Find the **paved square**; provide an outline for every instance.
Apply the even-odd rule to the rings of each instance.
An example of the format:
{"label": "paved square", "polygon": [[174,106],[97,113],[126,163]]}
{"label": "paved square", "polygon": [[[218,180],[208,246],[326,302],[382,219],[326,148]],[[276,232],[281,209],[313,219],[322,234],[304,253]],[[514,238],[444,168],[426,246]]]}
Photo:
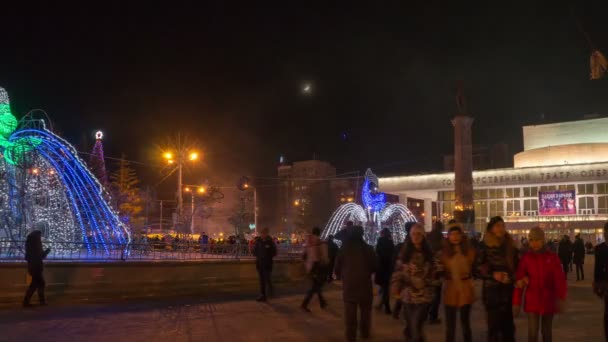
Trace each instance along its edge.
{"label": "paved square", "polygon": [[[343,335],[341,295],[339,285],[329,285],[327,293],[330,305],[326,311],[319,309],[315,298],[311,304],[312,315],[298,310],[303,295],[293,293],[299,290],[282,289],[282,295],[267,304],[257,303],[247,296],[206,300],[183,298],[101,304],[64,304],[32,309],[6,308],[0,310],[0,341],[172,341],[343,341]],[[604,304],[591,293],[591,265],[586,265],[588,280],[581,282],[574,282],[575,275],[570,273],[568,311],[554,320],[554,341],[603,341],[602,317]],[[374,312],[373,341],[403,341],[401,323],[379,312]],[[482,304],[478,301],[474,304],[473,321],[474,341],[485,341],[485,320]],[[426,326],[428,341],[444,341],[444,325]],[[518,341],[527,341],[527,324],[524,313],[516,320]]]}

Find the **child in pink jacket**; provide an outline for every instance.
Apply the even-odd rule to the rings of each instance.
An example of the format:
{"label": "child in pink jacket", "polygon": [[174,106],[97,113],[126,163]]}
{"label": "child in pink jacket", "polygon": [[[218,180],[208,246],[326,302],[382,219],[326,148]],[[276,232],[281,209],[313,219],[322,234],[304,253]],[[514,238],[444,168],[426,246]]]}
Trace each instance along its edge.
{"label": "child in pink jacket", "polygon": [[515,317],[519,314],[524,288],[526,288],[524,310],[528,315],[528,341],[537,341],[539,333],[539,327],[542,331],[543,342],[552,342],[552,321],[554,315],[562,310],[567,292],[567,286],[560,260],[556,254],[545,247],[544,231],[539,227],[535,227],[529,230],[529,250],[522,258],[519,263],[516,274],[516,286],[513,296],[513,313]]}

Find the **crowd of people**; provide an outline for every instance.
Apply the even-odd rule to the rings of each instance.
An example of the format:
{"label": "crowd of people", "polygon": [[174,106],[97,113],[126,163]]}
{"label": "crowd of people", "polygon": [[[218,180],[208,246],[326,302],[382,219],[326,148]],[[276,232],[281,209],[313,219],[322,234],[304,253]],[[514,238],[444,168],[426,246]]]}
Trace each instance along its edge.
{"label": "crowd of people", "polygon": [[[349,222],[339,234],[340,249],[332,235],[325,241],[320,238],[321,230],[314,227],[306,241],[303,261],[312,283],[301,304],[302,311],[310,312],[310,302],[316,294],[322,310],[328,305],[322,293],[323,285],[338,278],[342,283],[346,341],[355,341],[358,329],[362,338],[371,337],[374,282],[379,289],[377,309],[396,318],[403,317],[405,341],[425,341],[425,324],[441,324],[439,308],[442,301],[445,309],[446,341],[455,341],[458,315],[464,342],[473,341],[470,317],[475,298],[474,279],[482,282],[482,301],[486,314],[488,341],[515,341],[514,317],[520,314],[522,304],[528,320],[528,341],[537,341],[540,335],[543,341],[552,341],[552,324],[554,315],[564,311],[567,294],[567,274],[576,264],[577,280],[584,280],[583,267],[586,247],[580,236],[576,236],[574,243],[565,235],[555,250],[547,243],[543,229],[535,226],[529,230],[528,237],[518,249],[506,229],[504,220],[497,216],[490,220],[481,240],[469,239],[458,222],[450,222],[446,232],[439,221],[428,235],[420,223],[409,223],[405,226],[407,237],[402,243],[394,244],[390,230],[383,229],[374,249],[364,241],[364,229]],[[260,283],[260,295],[257,300],[264,303],[273,294],[272,277],[273,259],[277,254],[276,242],[265,227],[253,241],[252,248]],[[37,291],[40,304],[46,305],[44,290],[43,261],[51,249],[43,249],[40,231],[36,230],[28,235],[25,248],[31,282],[22,305],[29,308],[31,296]],[[602,242],[595,247],[595,262],[593,291],[605,303],[604,324],[605,333],[608,338],[608,243]],[[608,222],[604,228],[604,241],[608,241]]]}
{"label": "crowd of people", "polygon": [[[326,241],[320,239],[320,228],[314,228],[306,242],[303,258],[312,283],[301,304],[302,311],[310,312],[310,302],[316,294],[321,310],[327,306],[322,290],[325,283],[338,279],[342,282],[344,309],[345,337],[347,341],[356,341],[357,330],[363,339],[371,337],[374,284],[379,288],[376,309],[396,318],[403,318],[405,341],[425,341],[425,325],[430,324],[442,324],[438,310],[443,302],[445,317],[445,341],[455,341],[458,322],[464,342],[474,341],[470,318],[473,305],[476,301],[474,280],[482,281],[481,301],[486,313],[487,341],[515,341],[515,329],[514,318],[520,314],[521,308],[527,313],[529,341],[552,341],[552,326],[554,315],[564,311],[567,294],[567,274],[575,264],[577,271],[577,280],[584,280],[583,263],[587,248],[578,234],[573,244],[566,235],[556,248],[547,243],[543,229],[537,226],[530,229],[527,239],[518,247],[506,229],[504,219],[495,216],[489,222],[481,240],[469,238],[458,223],[451,221],[446,232],[439,221],[428,235],[421,223],[406,224],[407,237],[402,243],[394,244],[390,230],[383,229],[374,249],[364,241],[364,229],[349,222],[339,234],[340,249],[331,235]],[[595,247],[596,262],[593,290],[604,302],[608,311],[608,244],[602,243]],[[262,291],[259,300],[266,300],[265,290],[269,285],[267,260],[272,259],[273,246],[266,230],[256,242],[255,252]],[[605,313],[605,329],[608,317]],[[608,223],[604,231],[608,233]]]}

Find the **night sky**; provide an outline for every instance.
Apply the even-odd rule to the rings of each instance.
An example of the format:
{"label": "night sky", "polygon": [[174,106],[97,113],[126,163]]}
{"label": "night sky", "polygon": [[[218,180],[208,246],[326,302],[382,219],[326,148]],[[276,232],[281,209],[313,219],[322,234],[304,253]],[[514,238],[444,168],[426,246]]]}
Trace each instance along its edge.
{"label": "night sky", "polygon": [[[332,162],[340,173],[372,167],[380,175],[404,172],[424,172],[441,169],[442,154],[452,153],[452,129],[449,119],[456,113],[455,88],[458,81],[463,81],[470,112],[475,116],[474,143],[507,142],[514,153],[522,150],[521,125],[578,119],[589,113],[608,115],[608,79],[589,81],[589,45],[575,22],[576,15],[596,46],[608,56],[608,24],[603,7],[571,7],[553,2],[551,7],[530,4],[442,5],[437,1],[415,7],[405,1],[386,1],[379,5],[355,8],[347,3],[330,7],[326,2],[244,2],[227,5],[220,1],[207,1],[205,5],[183,6],[171,1],[155,8],[152,3],[66,7],[50,4],[13,9],[3,4],[2,21],[3,42],[0,55],[0,84],[10,92],[14,113],[19,117],[34,108],[45,108],[62,135],[79,147],[84,136],[92,143],[95,130],[104,129],[106,155],[140,161],[141,175],[148,184],[160,180],[158,146],[169,136],[180,131],[198,139],[205,158],[188,180],[207,178],[226,185],[241,174],[274,177],[280,154],[292,161],[315,157]],[[310,95],[301,91],[306,81],[312,85]]]}

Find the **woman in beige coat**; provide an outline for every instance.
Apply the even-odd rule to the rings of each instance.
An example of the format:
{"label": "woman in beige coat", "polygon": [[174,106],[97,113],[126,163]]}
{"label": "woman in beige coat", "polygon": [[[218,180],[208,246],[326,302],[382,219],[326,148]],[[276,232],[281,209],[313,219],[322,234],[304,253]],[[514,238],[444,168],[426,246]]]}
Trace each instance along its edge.
{"label": "woman in beige coat", "polygon": [[472,267],[475,257],[475,253],[474,249],[469,247],[466,237],[463,232],[461,227],[457,225],[452,225],[448,231],[448,239],[446,242],[442,253],[441,260],[444,266],[446,278],[444,285],[444,301],[446,316],[446,341],[450,342],[455,340],[456,326],[456,318],[457,312],[460,312],[460,318],[463,335],[463,341],[468,342],[472,341],[472,335],[470,321],[471,306],[474,301],[474,292],[472,274]]}

